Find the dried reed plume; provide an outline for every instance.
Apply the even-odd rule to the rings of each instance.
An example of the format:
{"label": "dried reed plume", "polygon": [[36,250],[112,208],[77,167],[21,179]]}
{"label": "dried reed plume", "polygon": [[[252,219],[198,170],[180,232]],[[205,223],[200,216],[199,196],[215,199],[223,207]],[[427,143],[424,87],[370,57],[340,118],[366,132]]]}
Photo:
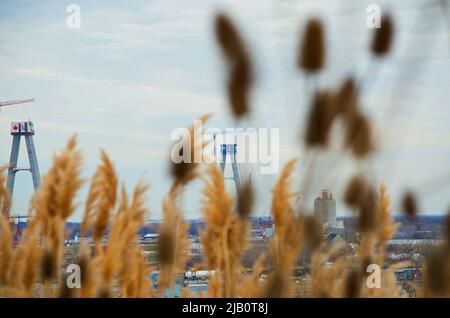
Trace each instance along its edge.
{"label": "dried reed plume", "polygon": [[[146,273],[140,267],[145,260],[137,258],[132,248],[138,239],[137,234],[138,230],[142,227],[145,217],[148,212],[145,203],[144,195],[148,188],[147,184],[139,181],[134,190],[130,202],[128,202],[128,196],[124,187],[122,188],[122,192],[118,207],[118,211],[114,217],[113,222],[106,247],[98,257],[97,261],[100,269],[100,287],[98,291],[106,290],[110,290],[110,285],[114,276],[118,275],[120,283],[122,295],[126,297],[131,292],[129,287],[133,268],[138,267],[142,275]],[[140,280],[149,278],[139,276]],[[123,262],[116,262],[119,258]]]}
{"label": "dried reed plume", "polygon": [[10,206],[11,202],[11,196],[7,188],[6,187],[6,177],[4,173],[6,171],[7,167],[8,166],[2,166],[4,167],[0,167],[0,212],[3,216],[8,217],[9,215]]}
{"label": "dried reed plume", "polygon": [[73,212],[75,208],[74,198],[78,190],[82,187],[83,181],[80,177],[80,173],[82,162],[82,158],[80,150],[76,147],[76,135],[69,140],[65,149],[59,154],[54,155],[53,160],[53,164],[48,173],[43,178],[42,186],[36,194],[35,203],[34,207],[38,218],[54,218],[58,217],[62,220],[66,220]]}
{"label": "dried reed plume", "polygon": [[283,288],[282,291],[275,289],[275,285],[279,284],[283,284],[287,281],[295,261],[302,246],[301,233],[301,219],[295,215],[291,202],[296,193],[292,191],[292,182],[291,175],[294,169],[296,161],[292,160],[286,163],[276,184],[273,190],[273,194],[271,211],[274,221],[276,229],[273,237],[269,243],[269,249],[270,255],[274,268],[274,272],[267,287],[266,296],[283,297],[290,296],[291,292],[289,288]]}
{"label": "dried reed plume", "polygon": [[247,237],[248,222],[242,219],[233,210],[233,199],[226,189],[222,172],[217,165],[209,165],[206,170],[207,178],[203,178],[205,185],[203,192],[204,198],[202,201],[202,212],[206,228],[200,234],[200,239],[204,249],[204,253],[207,259],[208,268],[215,270],[215,274],[211,280],[211,288],[208,288],[208,295],[215,297],[232,297],[236,296],[235,291],[240,267],[241,258],[246,247]]}
{"label": "dried reed plume", "polygon": [[[198,144],[198,140],[203,140],[200,137],[203,132],[198,130],[194,123],[188,130],[189,132],[185,137],[180,145],[178,153],[179,157],[183,159],[178,163],[171,160],[170,172],[175,181],[183,183],[187,183],[193,178],[192,174],[198,165],[198,163],[193,159],[197,158],[201,158],[204,149],[208,143]],[[203,125],[210,118],[211,114],[206,114],[197,119],[197,121],[201,121]]]}
{"label": "dried reed plume", "polygon": [[160,266],[160,276],[159,281],[160,291],[162,292],[167,288],[172,288],[176,274],[184,270],[184,266],[188,257],[189,242],[187,236],[189,225],[183,218],[178,202],[179,197],[183,194],[185,183],[179,183],[175,182],[172,186],[168,194],[163,203],[163,222],[159,232],[158,255]]}
{"label": "dried reed plume", "polygon": [[85,208],[85,210],[81,226],[81,232],[84,236],[91,224],[93,228],[93,237],[98,247],[103,236],[108,226],[110,220],[111,214],[116,202],[118,179],[117,175],[112,163],[106,153],[102,149],[101,154],[102,163],[97,169],[92,180]]}
{"label": "dried reed plume", "polygon": [[80,176],[81,172],[82,158],[81,152],[77,147],[75,135],[68,142],[65,149],[58,154],[53,155],[53,163],[48,172],[43,178],[42,184],[40,188],[34,195],[31,202],[31,211],[36,214],[36,222],[41,228],[44,239],[44,250],[41,263],[41,274],[44,280],[49,284],[52,279],[58,279],[60,275],[60,267],[62,255],[62,244],[64,237],[64,224],[67,219],[75,210],[75,197],[83,182]]}
{"label": "dried reed plume", "polygon": [[391,218],[390,205],[390,198],[385,184],[383,182],[380,187],[379,194],[377,209],[377,212],[379,228],[377,238],[380,244],[384,246],[389,239],[394,235],[398,228],[399,224],[393,222]]}

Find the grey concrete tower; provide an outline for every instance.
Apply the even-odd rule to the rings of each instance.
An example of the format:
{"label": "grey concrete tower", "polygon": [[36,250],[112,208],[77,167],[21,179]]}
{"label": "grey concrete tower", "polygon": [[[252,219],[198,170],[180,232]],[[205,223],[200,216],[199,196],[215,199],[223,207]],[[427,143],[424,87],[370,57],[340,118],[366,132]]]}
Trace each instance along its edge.
{"label": "grey concrete tower", "polygon": [[314,204],[314,210],[315,216],[324,222],[327,226],[332,228],[336,227],[336,202],[332,194],[329,190],[322,190],[322,196],[315,199]]}
{"label": "grey concrete tower", "polygon": [[[16,173],[20,171],[30,171],[32,178],[34,189],[37,190],[40,186],[40,182],[41,182],[39,169],[35,147],[33,139],[34,133],[34,127],[31,121],[25,122],[11,122],[11,134],[13,137],[9,166],[8,170],[7,187],[12,197],[13,193]],[[17,167],[18,155],[19,155],[20,143],[22,135],[25,139],[30,166],[26,168],[21,168]]]}
{"label": "grey concrete tower", "polygon": [[221,150],[220,167],[224,173],[226,161],[227,156],[229,155],[231,159],[231,165],[233,173],[233,177],[227,178],[225,179],[230,179],[234,181],[236,188],[237,193],[239,193],[241,188],[241,177],[239,167],[236,156],[237,150],[237,144],[221,144]]}

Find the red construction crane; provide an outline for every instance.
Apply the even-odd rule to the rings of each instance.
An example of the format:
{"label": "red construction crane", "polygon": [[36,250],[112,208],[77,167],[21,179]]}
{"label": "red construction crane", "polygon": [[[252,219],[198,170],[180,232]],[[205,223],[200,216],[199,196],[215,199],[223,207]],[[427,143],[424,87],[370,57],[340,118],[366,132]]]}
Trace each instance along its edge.
{"label": "red construction crane", "polygon": [[35,101],[34,100],[32,97],[31,99],[13,100],[0,101],[0,107],[12,105],[26,103]]}

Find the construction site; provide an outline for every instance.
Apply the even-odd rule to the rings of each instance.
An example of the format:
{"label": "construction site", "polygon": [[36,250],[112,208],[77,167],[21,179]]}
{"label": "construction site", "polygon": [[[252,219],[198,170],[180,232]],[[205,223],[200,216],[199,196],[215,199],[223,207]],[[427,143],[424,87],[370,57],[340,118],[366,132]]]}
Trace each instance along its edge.
{"label": "construction site", "polygon": [[[7,181],[6,186],[13,199],[16,173],[29,173],[35,192],[39,189],[41,182],[37,151],[34,143],[35,129],[33,121],[11,122],[10,131],[12,139]],[[199,229],[203,229],[206,225],[200,220],[191,220],[187,239],[190,246],[185,271],[176,275],[175,288],[164,290],[163,297],[181,297],[183,289],[188,289],[191,294],[201,295],[206,293],[208,289],[208,279],[216,272],[205,267],[206,261],[203,247],[199,238]],[[328,245],[339,244],[344,253],[355,256],[356,251],[355,247],[359,244],[358,232],[351,220],[336,218],[336,201],[329,190],[323,190],[321,196],[316,198],[314,202],[314,212],[317,219],[321,221],[324,227],[324,240]],[[212,135],[214,162],[219,166],[224,175],[224,180],[234,189],[236,194],[242,191],[243,184],[250,182],[251,174],[243,182],[238,156],[238,144],[232,139],[222,137],[226,133],[219,130]],[[259,256],[267,253],[275,229],[273,219],[265,212],[262,216],[250,218],[251,229],[248,233],[248,240],[251,244],[247,249],[243,258],[243,266],[250,276],[252,273],[252,266]],[[156,269],[149,274],[149,287],[159,292],[159,270],[158,247],[161,222],[149,220],[139,231],[139,240],[132,243],[139,246],[147,266]],[[62,269],[77,262],[80,255],[80,244],[82,240],[93,248],[95,243],[92,236],[82,237],[79,223],[70,222],[66,226],[67,236],[63,243],[64,258]],[[311,270],[311,255],[307,253],[299,254],[291,279],[296,285],[295,296],[300,297],[307,297],[308,283],[308,276]],[[409,288],[409,283],[422,284],[421,259],[416,259],[416,266],[398,269],[396,273],[399,286],[403,286],[405,292],[414,295],[415,291]],[[14,244],[18,244],[24,230],[27,226],[29,218],[28,214],[9,214],[8,207],[2,206],[2,212],[9,217],[14,237]],[[22,136],[25,140],[29,167],[19,167],[17,164]],[[4,101],[0,102],[1,107],[33,102],[33,99]],[[270,272],[271,260],[266,257],[267,270],[260,273],[260,280],[264,281]],[[419,240],[412,245],[424,248],[437,243],[432,241]],[[120,282],[116,281],[112,286],[112,292],[115,297],[120,297]],[[396,254],[404,250],[396,247],[390,255],[393,261]],[[104,245],[108,243],[108,230],[102,240]],[[433,234],[434,239],[441,234]],[[407,260],[412,260],[411,256],[407,256]],[[403,246],[409,242],[404,240]],[[389,245],[391,248],[398,245]],[[423,252],[415,255],[423,255]]]}
{"label": "construction site", "polygon": [[0,3],[1,57],[0,144],[0,298],[238,298],[389,298],[450,297],[450,213],[448,209],[450,137],[448,91],[450,5],[445,1],[393,1],[381,4],[357,1],[253,1],[185,2],[147,1],[65,4],[45,0],[40,2],[5,1]]}

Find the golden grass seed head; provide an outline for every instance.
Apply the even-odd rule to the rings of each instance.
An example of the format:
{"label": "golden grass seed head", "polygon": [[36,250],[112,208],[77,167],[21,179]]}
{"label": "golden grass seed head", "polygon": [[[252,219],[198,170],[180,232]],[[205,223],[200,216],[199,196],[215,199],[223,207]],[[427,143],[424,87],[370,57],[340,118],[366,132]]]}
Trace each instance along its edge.
{"label": "golden grass seed head", "polygon": [[[195,175],[195,169],[198,164],[194,162],[196,154],[201,154],[204,148],[208,144],[197,145],[196,142],[197,139],[203,132],[196,129],[194,121],[194,124],[188,128],[188,134],[183,140],[180,148],[178,152],[179,157],[182,158],[181,162],[177,163],[171,160],[170,161],[170,173],[175,180],[181,184],[185,184],[191,180],[192,180]],[[204,125],[211,116],[210,112],[201,116],[196,120],[199,121]],[[184,153],[184,151],[188,151],[190,153]]]}
{"label": "golden grass seed head", "polygon": [[375,30],[371,47],[372,53],[376,56],[382,56],[386,55],[390,51],[392,44],[394,33],[394,24],[392,18],[390,14],[384,14],[381,18],[381,23],[380,28],[376,28]]}
{"label": "golden grass seed head", "polygon": [[322,22],[315,18],[311,18],[307,23],[303,38],[300,43],[300,47],[298,57],[298,67],[308,73],[315,73],[319,71],[324,67],[326,50],[324,36],[324,32]]}
{"label": "golden grass seed head", "polygon": [[410,217],[414,217],[418,214],[417,200],[416,196],[413,192],[409,191],[403,195],[402,202],[402,210],[405,215]]}

